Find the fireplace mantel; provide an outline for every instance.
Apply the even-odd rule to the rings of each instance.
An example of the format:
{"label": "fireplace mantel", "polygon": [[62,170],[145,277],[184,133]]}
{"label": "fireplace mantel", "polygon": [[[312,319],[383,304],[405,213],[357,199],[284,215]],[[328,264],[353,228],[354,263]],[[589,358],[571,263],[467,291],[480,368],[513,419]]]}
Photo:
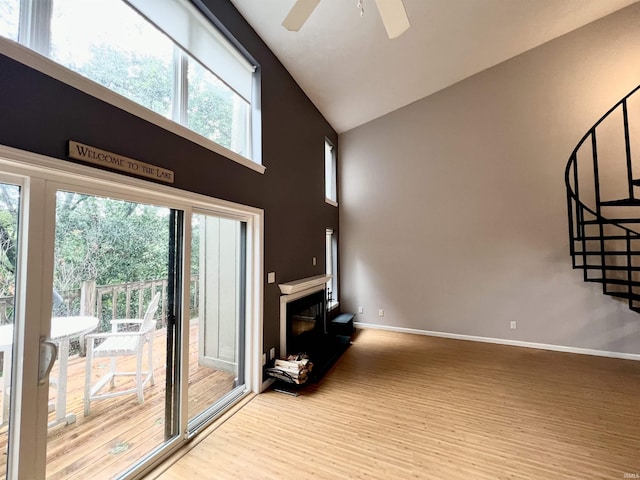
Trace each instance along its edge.
{"label": "fireplace mantel", "polygon": [[301,279],[281,284],[278,285],[283,295],[289,295],[297,293],[317,286],[326,284],[332,277],[331,275],[322,275],[314,276]]}

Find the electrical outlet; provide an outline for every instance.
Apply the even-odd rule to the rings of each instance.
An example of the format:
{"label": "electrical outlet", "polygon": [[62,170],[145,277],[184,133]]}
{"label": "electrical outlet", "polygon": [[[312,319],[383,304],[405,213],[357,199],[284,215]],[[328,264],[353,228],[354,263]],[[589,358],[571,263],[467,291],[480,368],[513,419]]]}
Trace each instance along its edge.
{"label": "electrical outlet", "polygon": [[269,284],[275,283],[275,272],[269,272],[267,278],[268,283],[271,283]]}
{"label": "electrical outlet", "polygon": [[361,306],[359,307],[358,308],[358,312],[359,314],[363,314],[363,307]]}
{"label": "electrical outlet", "polygon": [[270,360],[273,360],[275,357],[275,347],[272,347],[269,352]]}
{"label": "electrical outlet", "polygon": [[511,321],[510,324],[510,329],[516,329],[517,327],[517,322],[515,321]]}
{"label": "electrical outlet", "polygon": [[315,257],[312,257],[312,265],[315,266],[316,266],[317,262],[317,257],[313,256]]}
{"label": "electrical outlet", "polygon": [[384,315],[384,311],[383,309],[379,309],[378,314],[381,317],[385,316]]}
{"label": "electrical outlet", "polygon": [[263,353],[262,356],[262,365],[265,366],[267,362],[266,355],[266,353]]}

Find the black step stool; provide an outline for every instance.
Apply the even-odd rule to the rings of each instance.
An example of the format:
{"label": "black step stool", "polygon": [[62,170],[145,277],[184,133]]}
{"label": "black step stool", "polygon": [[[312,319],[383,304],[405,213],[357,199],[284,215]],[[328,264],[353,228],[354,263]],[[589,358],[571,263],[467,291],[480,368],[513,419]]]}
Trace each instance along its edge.
{"label": "black step stool", "polygon": [[354,326],[353,322],[355,315],[351,313],[342,313],[335,318],[331,321],[332,329],[334,334],[339,335],[351,337],[354,332]]}

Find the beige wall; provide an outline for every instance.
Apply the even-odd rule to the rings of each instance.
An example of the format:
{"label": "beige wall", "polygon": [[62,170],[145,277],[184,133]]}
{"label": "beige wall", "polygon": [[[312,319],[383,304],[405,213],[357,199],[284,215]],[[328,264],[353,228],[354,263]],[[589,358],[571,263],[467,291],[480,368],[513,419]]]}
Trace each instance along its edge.
{"label": "beige wall", "polygon": [[[640,5],[635,5],[485,71],[436,94],[341,135],[340,140],[340,296],[342,311],[365,310],[356,320],[365,323],[629,353],[640,352],[640,315],[628,311],[623,303],[602,294],[598,284],[583,284],[581,272],[572,270],[569,256],[564,171],[567,159],[580,138],[603,113],[640,82]],[[518,320],[517,330],[508,328],[511,320]],[[379,307],[385,310],[384,318],[377,315]]]}

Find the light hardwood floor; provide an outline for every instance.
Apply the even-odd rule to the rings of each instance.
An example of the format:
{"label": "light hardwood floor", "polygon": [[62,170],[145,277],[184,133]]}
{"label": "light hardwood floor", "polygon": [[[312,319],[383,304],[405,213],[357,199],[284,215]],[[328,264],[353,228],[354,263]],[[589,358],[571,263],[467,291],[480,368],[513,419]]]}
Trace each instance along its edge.
{"label": "light hardwood floor", "polygon": [[307,387],[298,398],[272,391],[256,396],[164,472],[151,475],[162,480],[195,479],[327,479],[357,478],[380,479],[611,479],[636,478],[640,473],[640,362],[578,355],[363,329],[335,367],[320,383]]}

